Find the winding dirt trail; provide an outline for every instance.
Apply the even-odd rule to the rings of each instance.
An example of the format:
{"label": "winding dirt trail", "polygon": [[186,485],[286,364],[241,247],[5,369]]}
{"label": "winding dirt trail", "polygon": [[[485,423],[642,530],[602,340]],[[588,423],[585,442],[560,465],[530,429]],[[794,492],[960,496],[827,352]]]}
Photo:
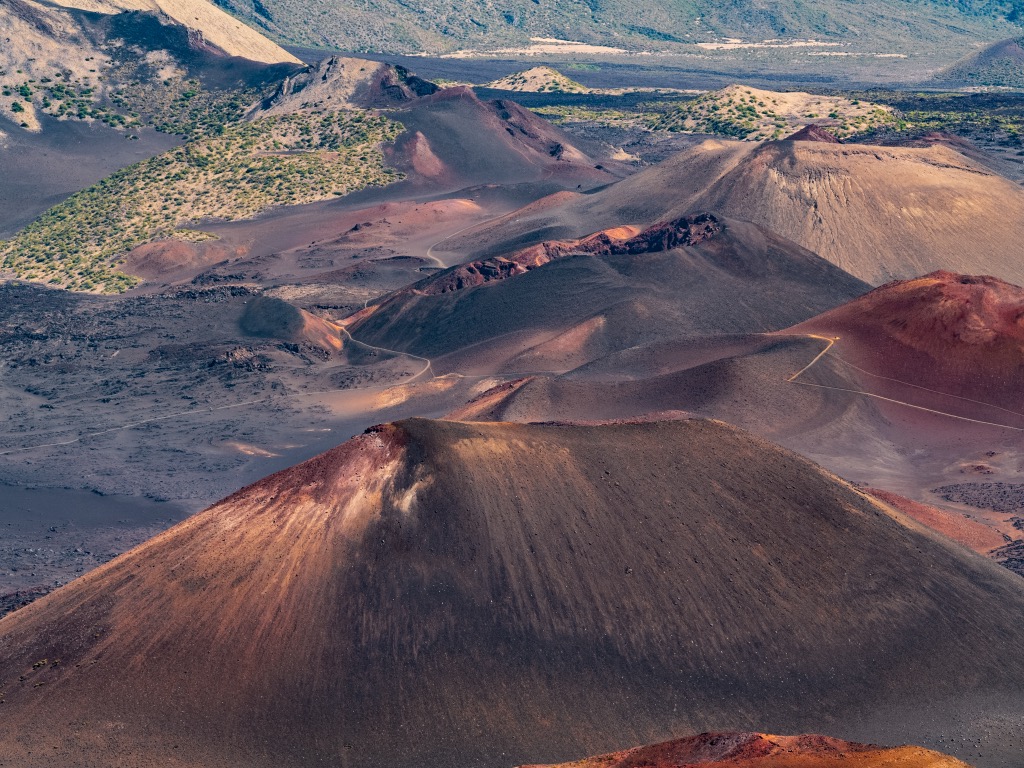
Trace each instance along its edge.
{"label": "winding dirt trail", "polygon": [[350,342],[365,349],[401,356],[425,363],[424,367],[409,379],[402,384],[409,384],[430,370],[432,379],[437,375],[433,373],[432,366],[432,361],[428,358],[415,355],[408,353],[372,345],[359,341],[352,336],[348,329],[343,326],[340,329]]}
{"label": "winding dirt trail", "polygon": [[425,254],[425,258],[431,260],[442,269],[446,269],[450,266],[443,262],[433,254],[435,248],[455,237],[475,227],[484,225],[501,218],[507,214],[502,215],[471,224],[456,231],[429,246]]}
{"label": "winding dirt trail", "polygon": [[786,380],[792,383],[817,363],[831,350],[835,343],[841,337],[828,337],[812,334],[806,334],[806,338],[812,338],[822,340],[827,342],[826,347],[813,359],[805,366]]}

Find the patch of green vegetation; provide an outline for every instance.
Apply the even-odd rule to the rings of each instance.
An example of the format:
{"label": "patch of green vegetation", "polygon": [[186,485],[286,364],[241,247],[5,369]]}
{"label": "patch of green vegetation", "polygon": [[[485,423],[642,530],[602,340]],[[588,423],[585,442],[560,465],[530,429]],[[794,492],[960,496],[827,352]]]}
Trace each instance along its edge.
{"label": "patch of green vegetation", "polygon": [[[809,122],[816,122],[842,139],[857,136],[884,126],[896,128],[901,124],[898,112],[885,106],[865,101],[852,101],[841,96],[818,96],[810,94],[783,94],[736,86],[725,89],[695,97],[681,94],[638,101],[615,101],[611,107],[608,99],[598,98],[592,103],[548,104],[532,107],[538,114],[559,124],[592,123],[606,127],[719,135],[745,140],[769,140],[778,139],[795,132]],[[816,104],[814,108],[808,108],[803,104]]]}
{"label": "patch of green vegetation", "polygon": [[628,94],[620,96],[597,95],[581,102],[543,104],[531,107],[532,111],[557,124],[591,123],[606,127],[623,129],[658,130],[657,126],[680,105],[693,100],[693,96],[677,94],[652,98],[650,94]]}
{"label": "patch of green vegetation", "polygon": [[171,232],[170,236],[176,239],[188,242],[193,242],[195,243],[221,239],[217,235],[205,231],[187,228],[179,228]]}
{"label": "patch of green vegetation", "polygon": [[650,128],[660,130],[721,135],[747,140],[777,139],[797,130],[809,121],[817,123],[839,138],[846,138],[899,123],[899,118],[891,109],[872,103],[854,102],[842,97],[794,93],[777,93],[738,86],[731,86],[719,91],[707,93],[673,110],[650,122]]}
{"label": "patch of green vegetation", "polygon": [[259,99],[262,94],[257,89],[206,90],[197,79],[174,78],[163,81],[160,87],[141,81],[129,81],[111,93],[111,102],[123,111],[162,132],[181,135],[189,140],[206,135],[215,135],[228,125],[241,119],[250,105]]}
{"label": "patch of green vegetation", "polygon": [[25,83],[17,89],[24,100],[34,103],[42,112],[58,118],[89,120],[96,120],[117,128],[138,126],[140,121],[132,117],[122,114],[102,103],[97,92],[97,87],[86,80],[73,79],[69,72],[55,73],[54,78],[45,77],[40,79],[39,83]]}
{"label": "patch of green vegetation", "polygon": [[633,127],[642,126],[651,120],[651,112],[641,107],[633,109],[607,107],[584,105],[546,105],[539,107],[534,107],[532,111],[556,124],[561,125],[584,122],[591,122],[610,127]]}
{"label": "patch of green vegetation", "polygon": [[1002,146],[1024,148],[1024,98],[1021,94],[983,93],[966,94],[962,93],[904,92],[872,91],[857,96],[887,104],[899,111],[902,119],[898,125],[877,130],[868,136],[905,134],[911,136],[934,131],[953,134],[977,141],[994,143]]}
{"label": "patch of green vegetation", "polygon": [[138,281],[117,271],[118,258],[134,247],[156,238],[174,234],[183,224],[205,218],[231,219],[249,217],[271,206],[309,203],[373,185],[384,185],[400,179],[400,173],[385,166],[380,143],[394,140],[404,129],[400,124],[364,111],[355,110],[316,115],[294,114],[222,126],[214,135],[196,139],[176,149],[121,170],[49,210],[10,241],[0,245],[0,265],[19,278],[46,282],[73,290],[121,292]]}

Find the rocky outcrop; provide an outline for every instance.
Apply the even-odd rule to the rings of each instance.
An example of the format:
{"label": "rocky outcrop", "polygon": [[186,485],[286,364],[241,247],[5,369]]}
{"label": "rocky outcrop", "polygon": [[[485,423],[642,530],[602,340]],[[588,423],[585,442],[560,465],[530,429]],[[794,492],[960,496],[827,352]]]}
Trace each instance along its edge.
{"label": "rocky outcrop", "polygon": [[449,269],[421,283],[415,290],[427,295],[446,293],[516,276],[554,260],[575,254],[604,255],[635,255],[667,251],[675,248],[691,246],[713,239],[723,230],[723,224],[713,214],[703,213],[657,224],[637,234],[634,227],[620,227],[602,231],[581,239],[572,241],[547,241],[517,252],[507,257],[496,257],[472,262]]}
{"label": "rocky outcrop", "polygon": [[362,59],[339,56],[331,56],[282,81],[274,94],[253,105],[248,114],[249,119],[310,109],[343,109],[355,107],[366,108],[392,106],[433,94],[439,90],[438,86],[417,76],[405,68]]}

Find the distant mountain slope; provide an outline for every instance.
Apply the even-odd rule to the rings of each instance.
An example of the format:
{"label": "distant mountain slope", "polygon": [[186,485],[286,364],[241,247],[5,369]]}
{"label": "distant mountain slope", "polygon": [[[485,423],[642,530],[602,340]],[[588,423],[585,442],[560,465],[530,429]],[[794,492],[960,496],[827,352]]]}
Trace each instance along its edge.
{"label": "distant mountain slope", "polygon": [[[55,5],[103,14],[114,14],[130,11],[158,13],[189,29],[208,45],[214,47],[229,56],[235,56],[265,63],[299,63],[298,59],[251,27],[247,26],[207,0],[65,0]],[[15,0],[19,2],[32,2],[32,0]]]}
{"label": "distant mountain slope", "polygon": [[254,65],[299,65],[298,60],[273,42],[204,0],[82,0],[65,4],[37,2],[33,0],[0,0],[0,28],[5,29],[6,41],[0,48],[0,114],[19,126],[38,132],[43,114],[126,125],[133,122],[128,115],[141,105],[126,105],[131,97],[119,91],[125,86],[147,87],[155,91],[145,100],[151,102],[168,89],[173,82],[193,76],[211,60],[219,60],[224,75],[245,81],[247,68],[234,58]]}
{"label": "distant mountain slope", "polygon": [[944,735],[953,750],[975,754],[1005,743],[1007,764],[1020,764],[1019,723],[1024,710],[1024,659],[1006,651],[1023,643],[1024,581],[863,495],[805,459],[721,423],[701,420],[597,426],[472,424],[415,419],[374,428],[325,454],[260,481],[48,596],[0,620],[0,761],[20,767],[283,768],[332,765],[372,768],[499,768],[531,761],[555,762],[709,730],[847,733],[862,740],[930,744]]}
{"label": "distant mountain slope", "polygon": [[455,4],[426,0],[349,0],[328,4],[296,0],[218,0],[223,7],[274,35],[306,45],[352,51],[435,52],[457,49],[488,49],[529,44],[531,38],[559,38],[630,49],[657,50],[679,48],[681,44],[730,38],[752,40],[808,38],[844,41],[863,50],[901,52],[939,44],[960,46],[973,39],[991,39],[1012,34],[1018,27],[1006,18],[1017,18],[1021,0],[964,0],[955,4],[938,0],[876,0],[805,4],[797,0],[784,0],[770,6],[738,0],[716,3],[705,0],[629,2],[625,0],[589,0],[584,4],[563,0],[472,0]]}
{"label": "distant mountain slope", "polygon": [[1024,38],[1012,38],[997,42],[976,53],[970,55],[940,72],[933,79],[940,84],[950,86],[990,86],[1020,88],[1024,87]]}

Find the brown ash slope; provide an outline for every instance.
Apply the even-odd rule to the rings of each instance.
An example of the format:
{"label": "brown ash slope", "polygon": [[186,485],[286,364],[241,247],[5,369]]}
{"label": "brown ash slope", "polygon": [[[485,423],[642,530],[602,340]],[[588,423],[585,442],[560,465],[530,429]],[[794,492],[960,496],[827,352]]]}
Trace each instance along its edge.
{"label": "brown ash slope", "polygon": [[888,147],[804,141],[750,142],[708,140],[594,194],[553,198],[466,234],[484,255],[497,255],[544,239],[578,237],[611,225],[648,225],[696,210],[711,210],[753,222],[807,248],[859,278],[876,285],[895,279],[907,279],[939,269],[978,274],[992,274],[1011,282],[1024,283],[1024,189],[948,146]]}
{"label": "brown ash slope", "polygon": [[452,268],[393,295],[352,324],[352,334],[371,343],[433,357],[486,346],[496,356],[509,358],[546,343],[549,351],[533,357],[564,370],[630,345],[689,334],[761,332],[787,327],[787,318],[810,315],[860,294],[866,285],[805,250],[754,225],[710,214],[702,214],[665,222],[638,233],[626,228],[600,233],[582,241],[555,242],[522,253]]}
{"label": "brown ash slope", "polygon": [[628,172],[621,164],[601,159],[602,149],[569,136],[551,123],[507,99],[482,101],[472,89],[463,86],[443,89],[402,67],[367,60],[334,56],[284,80],[275,93],[252,107],[247,118],[347,108],[381,109],[408,129],[388,151],[388,160],[411,177],[411,186],[431,188],[548,180],[555,186],[590,186],[615,180]]}
{"label": "brown ash slope", "polygon": [[[1011,731],[1023,712],[1024,664],[1004,650],[1020,644],[1024,589],[1017,577],[943,540],[799,457],[717,422],[690,421],[584,427],[412,421],[376,428],[321,456],[251,486],[81,579],[0,621],[2,760],[21,766],[91,765],[266,766],[345,764],[368,766],[494,766],[565,759],[712,729],[829,732],[853,738],[924,743],[942,733],[973,736],[984,713],[994,711]],[[987,720],[989,750],[1005,736]]]}
{"label": "brown ash slope", "polygon": [[1020,536],[1008,514],[976,514],[933,491],[936,487],[985,481],[1014,484],[1021,481],[1021,441],[1024,417],[1020,394],[1024,385],[1024,344],[1020,338],[1024,308],[1021,289],[993,278],[941,273],[884,286],[824,314],[777,333],[698,336],[668,339],[621,349],[560,374],[515,372],[452,413],[452,418],[516,421],[627,419],[668,412],[686,412],[722,419],[806,455],[847,479],[897,494],[902,511],[979,551],[988,552]]}
{"label": "brown ash slope", "polygon": [[428,94],[388,112],[388,116],[404,125],[407,130],[387,154],[390,163],[420,182],[419,186],[457,188],[461,186],[545,182],[550,188],[590,188],[610,183],[629,173],[629,169],[604,157],[604,149],[570,136],[557,127],[508,99],[482,100],[468,87],[453,87]]}

